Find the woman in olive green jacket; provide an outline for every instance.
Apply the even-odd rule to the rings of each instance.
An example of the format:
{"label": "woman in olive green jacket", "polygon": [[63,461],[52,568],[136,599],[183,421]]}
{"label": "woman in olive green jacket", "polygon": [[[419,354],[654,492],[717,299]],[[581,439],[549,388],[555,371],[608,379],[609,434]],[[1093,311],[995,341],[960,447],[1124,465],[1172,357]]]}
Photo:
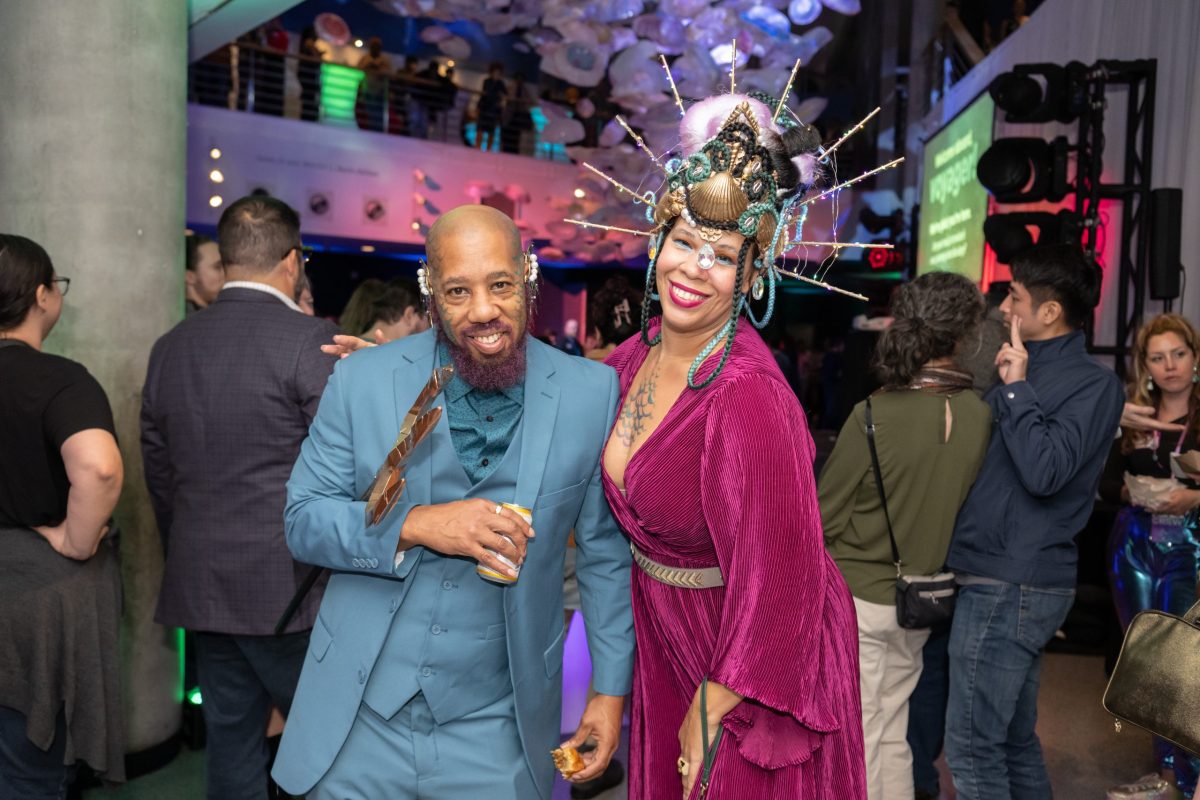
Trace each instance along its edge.
{"label": "woman in olive green jacket", "polygon": [[[885,387],[871,397],[876,444],[891,521],[906,575],[927,575],[940,571],[944,563],[959,506],[965,499],[984,456],[990,433],[990,411],[972,390],[972,377],[954,362],[961,343],[973,343],[986,306],[978,289],[964,277],[941,272],[926,274],[899,289],[893,305],[894,322],[880,339],[875,361]],[[921,651],[930,631],[899,628],[895,610],[896,572],[868,446],[864,402],[858,404],[844,426],[818,483],[826,547],[840,568],[852,592],[858,617],[861,688],[869,800],[912,800],[912,756],[906,741],[909,698],[923,668]]]}

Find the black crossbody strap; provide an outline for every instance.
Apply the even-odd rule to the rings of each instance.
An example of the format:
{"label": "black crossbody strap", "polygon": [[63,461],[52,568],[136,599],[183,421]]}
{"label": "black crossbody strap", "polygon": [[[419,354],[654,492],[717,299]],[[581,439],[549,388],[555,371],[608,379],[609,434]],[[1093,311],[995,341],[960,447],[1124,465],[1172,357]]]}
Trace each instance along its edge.
{"label": "black crossbody strap", "polygon": [[871,399],[867,397],[865,411],[866,429],[871,460],[876,484],[888,530],[893,562],[896,567],[898,577],[901,573],[902,563],[899,552],[888,510],[884,486],[875,441],[875,427],[873,421]]}

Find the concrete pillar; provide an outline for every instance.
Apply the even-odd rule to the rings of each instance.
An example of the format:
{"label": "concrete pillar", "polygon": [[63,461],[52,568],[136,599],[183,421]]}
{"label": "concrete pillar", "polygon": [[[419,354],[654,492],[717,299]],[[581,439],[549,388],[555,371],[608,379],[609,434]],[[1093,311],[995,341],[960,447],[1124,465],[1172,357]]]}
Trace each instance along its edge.
{"label": "concrete pillar", "polygon": [[73,279],[61,320],[47,342],[47,349],[84,363],[105,388],[113,408],[126,471],[126,484],[118,510],[125,604],[122,633],[127,750],[135,753],[163,743],[179,729],[181,685],[179,653],[175,632],[152,624],[162,569],[161,550],[143,479],[139,451],[138,411],[148,352],[155,339],[181,318],[185,176],[187,3],[134,0],[3,0],[0,11],[0,231],[28,236],[45,247],[60,274]]}

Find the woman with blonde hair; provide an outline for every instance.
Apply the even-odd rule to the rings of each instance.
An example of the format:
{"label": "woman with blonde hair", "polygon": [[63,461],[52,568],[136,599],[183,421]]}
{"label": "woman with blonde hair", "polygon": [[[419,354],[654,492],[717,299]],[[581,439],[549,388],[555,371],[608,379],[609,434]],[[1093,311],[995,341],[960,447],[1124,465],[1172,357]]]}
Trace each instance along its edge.
{"label": "woman with blonde hair", "polygon": [[[1105,499],[1123,504],[1108,541],[1109,576],[1118,617],[1124,630],[1138,611],[1155,609],[1181,615],[1193,604],[1200,559],[1200,536],[1197,532],[1200,503],[1200,485],[1189,478],[1173,478],[1172,461],[1175,455],[1197,448],[1200,437],[1200,363],[1197,359],[1200,335],[1188,320],[1176,314],[1162,314],[1146,322],[1137,333],[1131,359],[1131,381],[1127,392],[1130,403],[1154,408],[1156,421],[1175,425],[1176,431],[1143,431],[1126,429],[1112,451],[1101,488]],[[1189,798],[1196,788],[1199,761],[1169,743],[1157,740],[1155,749],[1162,769],[1174,769],[1177,787]],[[1139,479],[1157,479],[1157,494],[1151,501],[1141,492],[1131,499],[1127,483]]]}

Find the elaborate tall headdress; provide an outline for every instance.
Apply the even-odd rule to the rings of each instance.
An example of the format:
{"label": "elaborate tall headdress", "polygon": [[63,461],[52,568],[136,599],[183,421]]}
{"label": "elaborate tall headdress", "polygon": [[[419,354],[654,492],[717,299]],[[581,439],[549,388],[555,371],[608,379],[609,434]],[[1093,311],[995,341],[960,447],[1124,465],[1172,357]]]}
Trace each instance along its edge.
{"label": "elaborate tall headdress", "polygon": [[[637,193],[587,163],[583,165],[646,206],[647,221],[654,225],[651,230],[634,230],[569,219],[574,224],[648,236],[650,241],[641,335],[646,344],[654,346],[661,336],[649,337],[649,312],[655,295],[657,258],[667,231],[679,216],[698,229],[705,243],[698,254],[701,268],[710,268],[714,262],[711,244],[727,232],[738,232],[745,238],[737,260],[734,299],[728,320],[701,351],[689,371],[688,386],[697,390],[711,383],[722,370],[733,343],[738,315],[744,311],[753,325],[764,329],[774,312],[776,286],[784,274],[833,291],[867,299],[828,284],[823,280],[788,271],[775,262],[784,252],[796,245],[821,245],[839,249],[861,243],[803,242],[801,234],[809,203],[828,196],[871,175],[898,164],[902,158],[810,197],[824,162],[849,135],[862,128],[874,112],[826,149],[814,129],[781,113],[800,62],[796,62],[783,96],[777,100],[761,93],[739,94],[731,71],[731,92],[700,101],[685,110],[664,57],[662,62],[682,117],[680,126],[682,155],[663,164],[621,117],[616,118],[666,178],[660,198],[654,191]],[[721,362],[701,383],[695,382],[696,371],[723,340]],[[742,290],[750,249],[758,246],[751,267],[756,274],[749,298]],[[750,301],[767,298],[761,317],[756,315]]]}

